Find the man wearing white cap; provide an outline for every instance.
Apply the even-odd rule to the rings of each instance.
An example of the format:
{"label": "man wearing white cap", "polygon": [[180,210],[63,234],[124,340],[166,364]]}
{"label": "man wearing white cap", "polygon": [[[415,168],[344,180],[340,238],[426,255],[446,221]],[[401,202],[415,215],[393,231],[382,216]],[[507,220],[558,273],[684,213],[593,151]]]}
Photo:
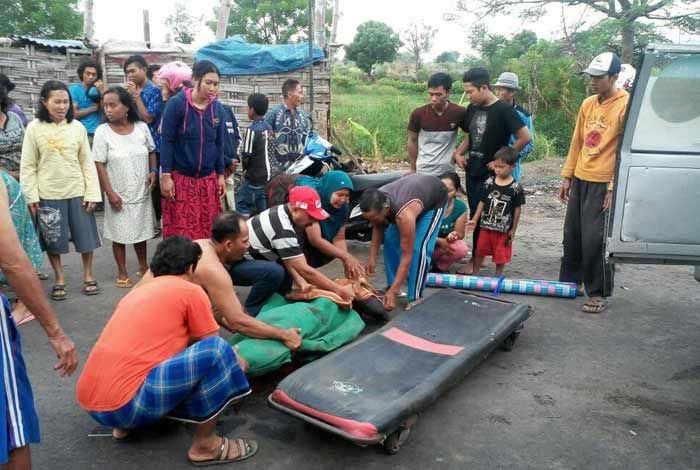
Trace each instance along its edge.
{"label": "man wearing white cap", "polygon": [[[531,140],[521,149],[516,165],[511,174],[516,180],[520,181],[522,177],[521,166],[521,160],[525,158],[533,149],[535,136],[533,122],[531,113],[520,105],[515,102],[515,95],[520,88],[518,75],[512,72],[502,72],[494,85],[495,93],[501,101],[508,104],[513,107],[530,132]],[[512,146],[517,139],[516,135],[511,135],[509,141],[509,146]]]}
{"label": "man wearing white cap", "polygon": [[614,54],[609,52],[598,55],[584,72],[591,77],[591,88],[596,94],[585,99],[579,110],[566,162],[562,171],[564,179],[559,195],[560,200],[568,205],[564,226],[564,254],[561,265],[560,280],[582,284],[589,298],[581,309],[587,313],[601,313],[607,306],[607,297],[613,293],[613,270],[605,255],[605,224],[611,200],[617,148],[622,131],[629,94],[615,86],[621,69],[620,59]]}

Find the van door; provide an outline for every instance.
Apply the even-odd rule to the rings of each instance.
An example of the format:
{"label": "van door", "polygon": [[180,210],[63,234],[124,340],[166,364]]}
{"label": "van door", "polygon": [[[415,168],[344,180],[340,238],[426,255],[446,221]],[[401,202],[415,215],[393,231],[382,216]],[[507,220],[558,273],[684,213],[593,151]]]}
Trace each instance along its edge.
{"label": "van door", "polygon": [[633,90],[617,162],[616,179],[607,250],[613,262],[684,264],[700,265],[700,45],[659,45],[650,47],[646,52]]}

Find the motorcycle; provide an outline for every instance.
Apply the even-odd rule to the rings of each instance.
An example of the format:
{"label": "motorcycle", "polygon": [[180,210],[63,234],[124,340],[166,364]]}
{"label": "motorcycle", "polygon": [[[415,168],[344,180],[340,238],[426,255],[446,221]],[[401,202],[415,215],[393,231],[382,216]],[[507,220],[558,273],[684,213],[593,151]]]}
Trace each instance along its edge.
{"label": "motorcycle", "polygon": [[326,171],[338,170],[347,172],[353,183],[353,189],[350,199],[350,212],[349,219],[346,225],[346,240],[371,241],[372,225],[362,217],[359,203],[362,193],[369,188],[378,188],[395,180],[405,175],[406,171],[398,171],[383,173],[364,174],[354,171],[354,166],[341,163],[338,157],[342,156],[342,151],[313,131],[307,137],[302,155],[284,167],[284,173],[288,175],[304,175],[316,177],[321,177]]}

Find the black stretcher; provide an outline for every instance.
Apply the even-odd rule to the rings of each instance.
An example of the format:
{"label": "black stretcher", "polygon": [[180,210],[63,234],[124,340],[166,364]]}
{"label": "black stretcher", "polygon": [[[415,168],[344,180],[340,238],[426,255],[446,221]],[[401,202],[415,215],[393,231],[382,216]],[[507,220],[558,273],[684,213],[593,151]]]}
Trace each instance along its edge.
{"label": "black stretcher", "polygon": [[507,350],[511,349],[530,313],[529,306],[452,290],[445,290],[436,293],[377,331],[298,370],[285,378],[267,399],[272,407],[361,445],[382,444],[390,455],[399,451],[420,411],[438,398],[500,346]]}

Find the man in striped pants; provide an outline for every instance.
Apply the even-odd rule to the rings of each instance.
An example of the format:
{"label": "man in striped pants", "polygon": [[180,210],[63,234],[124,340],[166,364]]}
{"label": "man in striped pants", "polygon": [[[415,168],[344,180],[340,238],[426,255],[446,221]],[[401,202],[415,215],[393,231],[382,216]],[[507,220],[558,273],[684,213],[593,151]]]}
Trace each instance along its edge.
{"label": "man in striped pants", "polygon": [[[31,469],[29,443],[39,443],[40,438],[38,418],[34,406],[32,392],[22,354],[19,334],[16,328],[9,303],[4,296],[0,295],[0,366],[3,381],[0,390],[0,465],[7,469]],[[33,267],[24,252],[15,231],[10,215],[6,188],[0,178],[0,268],[19,299],[38,320],[48,336],[50,344],[58,356],[58,361],[54,368],[61,376],[72,375],[78,364],[78,358],[74,343],[63,331],[53,310],[47,300]]]}
{"label": "man in striped pants", "polygon": [[437,237],[447,201],[447,188],[437,176],[409,174],[378,189],[370,188],[363,193],[360,200],[360,207],[364,218],[373,223],[372,242],[367,268],[368,275],[374,275],[379,248],[383,239],[384,245],[384,257],[388,288],[385,293],[384,306],[387,310],[392,310],[395,306],[396,295],[400,293],[402,284],[408,280],[408,299],[410,303],[422,297]]}

